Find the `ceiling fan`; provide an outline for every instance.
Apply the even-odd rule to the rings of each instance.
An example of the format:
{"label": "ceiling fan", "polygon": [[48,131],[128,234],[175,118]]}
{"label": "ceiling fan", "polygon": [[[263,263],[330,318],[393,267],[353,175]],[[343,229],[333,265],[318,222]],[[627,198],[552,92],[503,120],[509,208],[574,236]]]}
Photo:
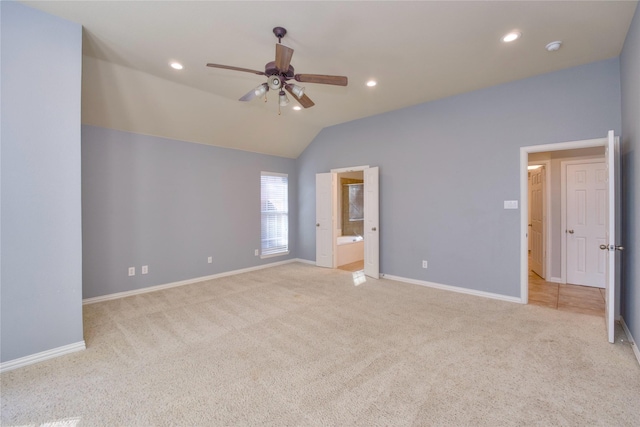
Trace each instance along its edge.
{"label": "ceiling fan", "polygon": [[341,86],[347,86],[349,80],[344,76],[339,76],[312,74],[295,74],[294,68],[290,63],[294,50],[281,44],[281,40],[287,33],[286,29],[282,27],[274,27],[273,32],[277,38],[275,61],[269,62],[265,65],[265,70],[261,71],[225,65],[209,63],[205,64],[209,67],[240,71],[268,77],[267,82],[262,84],[249,92],[238,100],[243,101],[249,101],[257,97],[263,96],[270,90],[278,91],[279,95],[279,106],[285,106],[290,102],[284,90],[291,94],[304,108],[309,108],[316,104],[305,94],[305,88],[287,81],[292,79],[298,82],[325,84]]}

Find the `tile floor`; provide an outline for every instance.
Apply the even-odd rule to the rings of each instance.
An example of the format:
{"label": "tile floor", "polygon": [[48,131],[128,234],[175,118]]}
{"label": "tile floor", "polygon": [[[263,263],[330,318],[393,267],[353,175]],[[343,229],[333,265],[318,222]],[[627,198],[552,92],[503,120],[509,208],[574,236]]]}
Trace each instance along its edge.
{"label": "tile floor", "polygon": [[531,270],[529,270],[529,304],[544,306],[560,310],[594,315],[604,317],[605,309],[604,289],[586,286],[567,284],[562,284],[547,282]]}
{"label": "tile floor", "polygon": [[362,261],[357,261],[353,263],[342,265],[344,266],[339,266],[338,269],[339,269],[352,272],[359,271],[364,269],[364,260],[360,260]]}

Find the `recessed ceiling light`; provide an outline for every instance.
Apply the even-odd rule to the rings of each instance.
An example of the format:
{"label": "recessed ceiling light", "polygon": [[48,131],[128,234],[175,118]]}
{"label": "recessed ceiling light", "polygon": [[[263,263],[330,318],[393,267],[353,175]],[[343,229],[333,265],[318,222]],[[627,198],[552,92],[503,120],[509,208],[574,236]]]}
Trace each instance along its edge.
{"label": "recessed ceiling light", "polygon": [[516,40],[520,38],[523,35],[519,32],[517,31],[513,31],[503,36],[501,40],[504,42],[511,42]]}
{"label": "recessed ceiling light", "polygon": [[177,62],[173,62],[169,64],[171,67],[177,70],[179,70],[183,69],[183,65]]}
{"label": "recessed ceiling light", "polygon": [[377,82],[375,80],[371,80],[366,83],[366,85],[369,87],[373,87],[377,85]]}
{"label": "recessed ceiling light", "polygon": [[301,111],[301,107],[297,105],[295,106],[293,106],[293,110],[299,111],[300,109]]}

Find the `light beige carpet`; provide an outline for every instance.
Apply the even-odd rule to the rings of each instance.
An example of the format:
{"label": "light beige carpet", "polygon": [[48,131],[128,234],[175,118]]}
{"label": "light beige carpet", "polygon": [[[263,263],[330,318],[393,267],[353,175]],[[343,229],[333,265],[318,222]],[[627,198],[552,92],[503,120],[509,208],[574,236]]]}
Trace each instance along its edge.
{"label": "light beige carpet", "polygon": [[640,367],[620,330],[615,344],[607,344],[603,318],[475,297],[381,279],[354,286],[353,273],[296,263],[225,278],[83,307],[87,350],[1,374],[2,425],[107,426],[400,426],[501,426],[505,425],[640,426]]}

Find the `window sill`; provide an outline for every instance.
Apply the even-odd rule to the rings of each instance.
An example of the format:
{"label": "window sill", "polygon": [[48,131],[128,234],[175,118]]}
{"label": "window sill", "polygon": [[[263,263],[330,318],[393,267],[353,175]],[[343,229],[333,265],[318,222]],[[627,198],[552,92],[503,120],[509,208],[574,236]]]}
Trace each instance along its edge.
{"label": "window sill", "polygon": [[284,251],[286,252],[281,252],[273,254],[265,255],[260,255],[260,258],[263,259],[276,257],[286,255],[290,254],[289,253],[289,251]]}

